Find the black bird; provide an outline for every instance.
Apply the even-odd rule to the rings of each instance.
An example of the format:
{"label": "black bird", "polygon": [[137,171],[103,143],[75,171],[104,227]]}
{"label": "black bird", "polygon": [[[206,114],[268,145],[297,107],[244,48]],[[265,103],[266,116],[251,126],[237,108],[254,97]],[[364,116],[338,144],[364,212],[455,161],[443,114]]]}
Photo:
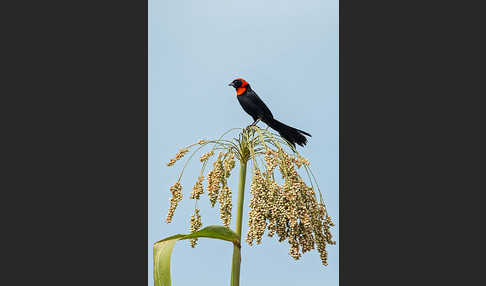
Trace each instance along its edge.
{"label": "black bird", "polygon": [[233,86],[236,90],[237,98],[243,109],[252,117],[254,121],[251,125],[255,125],[260,120],[267,124],[270,127],[278,132],[278,133],[295,147],[295,143],[301,146],[307,145],[307,138],[303,135],[311,136],[310,134],[301,130],[291,127],[280,122],[274,118],[271,112],[265,104],[251,88],[249,84],[243,78],[237,78],[228,85]]}

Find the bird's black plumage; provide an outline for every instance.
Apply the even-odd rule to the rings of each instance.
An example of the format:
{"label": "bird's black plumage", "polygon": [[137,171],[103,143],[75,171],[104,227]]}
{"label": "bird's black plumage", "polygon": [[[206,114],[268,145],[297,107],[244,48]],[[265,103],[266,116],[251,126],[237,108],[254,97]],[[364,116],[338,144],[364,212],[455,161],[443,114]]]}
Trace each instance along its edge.
{"label": "bird's black plumage", "polygon": [[228,85],[235,87],[237,94],[237,99],[242,107],[254,120],[254,125],[259,119],[265,123],[270,127],[278,132],[284,138],[295,147],[295,144],[302,146],[306,145],[308,139],[303,135],[312,136],[308,133],[284,124],[274,118],[270,110],[254,91],[246,81],[242,79],[237,79]]}

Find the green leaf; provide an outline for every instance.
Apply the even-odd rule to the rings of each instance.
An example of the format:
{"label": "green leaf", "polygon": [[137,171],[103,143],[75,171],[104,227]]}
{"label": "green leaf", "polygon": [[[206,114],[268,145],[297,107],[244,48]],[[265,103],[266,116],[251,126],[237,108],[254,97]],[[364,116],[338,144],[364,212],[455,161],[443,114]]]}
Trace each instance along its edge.
{"label": "green leaf", "polygon": [[201,230],[191,234],[179,234],[171,236],[156,242],[153,249],[154,251],[153,255],[154,259],[154,286],[171,286],[170,271],[170,260],[173,247],[178,240],[203,237],[223,240],[233,242],[238,242],[238,235],[230,229],[223,226],[214,225],[201,229]]}
{"label": "green leaf", "polygon": [[169,286],[171,285],[170,276],[170,259],[172,250],[175,244],[179,239],[175,238],[176,239],[169,240],[154,244],[154,285],[158,286],[160,285]]}

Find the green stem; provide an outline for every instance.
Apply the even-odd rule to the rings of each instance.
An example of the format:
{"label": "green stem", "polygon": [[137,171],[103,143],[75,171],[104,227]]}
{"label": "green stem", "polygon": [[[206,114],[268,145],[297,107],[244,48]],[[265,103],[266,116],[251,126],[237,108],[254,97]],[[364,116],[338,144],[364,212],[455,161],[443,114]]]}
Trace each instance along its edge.
{"label": "green stem", "polygon": [[236,232],[239,237],[239,242],[234,245],[232,264],[231,282],[231,286],[239,286],[240,269],[241,259],[241,240],[242,220],[244,200],[244,190],[246,177],[246,173],[247,161],[242,159],[240,162],[240,172],[238,190],[237,212],[236,223]]}

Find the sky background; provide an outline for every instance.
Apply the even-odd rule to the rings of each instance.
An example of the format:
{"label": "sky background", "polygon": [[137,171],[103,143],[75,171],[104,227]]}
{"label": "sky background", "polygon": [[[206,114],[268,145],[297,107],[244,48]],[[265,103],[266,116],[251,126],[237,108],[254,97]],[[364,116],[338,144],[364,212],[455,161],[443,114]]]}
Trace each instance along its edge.
{"label": "sky background", "polygon": [[[193,201],[188,198],[200,170],[199,155],[188,166],[181,181],[184,197],[177,208],[171,225],[164,222],[169,207],[170,187],[175,182],[184,162],[180,161],[170,168],[164,164],[180,149],[201,139],[216,138],[230,128],[247,126],[253,120],[242,109],[237,100],[234,89],[227,84],[241,76],[248,82],[270,109],[277,120],[313,134],[305,148],[298,147],[299,152],[311,162],[311,167],[318,180],[329,213],[336,225],[331,230],[338,245],[328,246],[329,266],[322,266],[317,250],[304,254],[297,262],[288,255],[289,243],[265,236],[262,244],[251,247],[242,242],[241,285],[339,285],[338,148],[338,0],[310,1],[264,1],[260,0],[238,1],[197,1],[181,0],[175,1],[149,0],[149,123],[149,204],[148,215],[149,229],[147,247],[149,258],[149,285],[153,285],[153,243],[170,235],[189,232],[189,220],[194,208]],[[172,285],[229,285],[233,244],[224,241],[201,238],[195,250],[191,248],[188,241],[179,241],[174,248],[171,261]],[[210,209],[206,191],[200,202],[203,225],[220,224],[218,208]],[[237,179],[239,167],[238,162],[229,181],[234,201],[232,229],[235,224]],[[242,237],[246,237],[250,176],[247,175]],[[265,123],[259,123],[259,127],[266,127]]]}

